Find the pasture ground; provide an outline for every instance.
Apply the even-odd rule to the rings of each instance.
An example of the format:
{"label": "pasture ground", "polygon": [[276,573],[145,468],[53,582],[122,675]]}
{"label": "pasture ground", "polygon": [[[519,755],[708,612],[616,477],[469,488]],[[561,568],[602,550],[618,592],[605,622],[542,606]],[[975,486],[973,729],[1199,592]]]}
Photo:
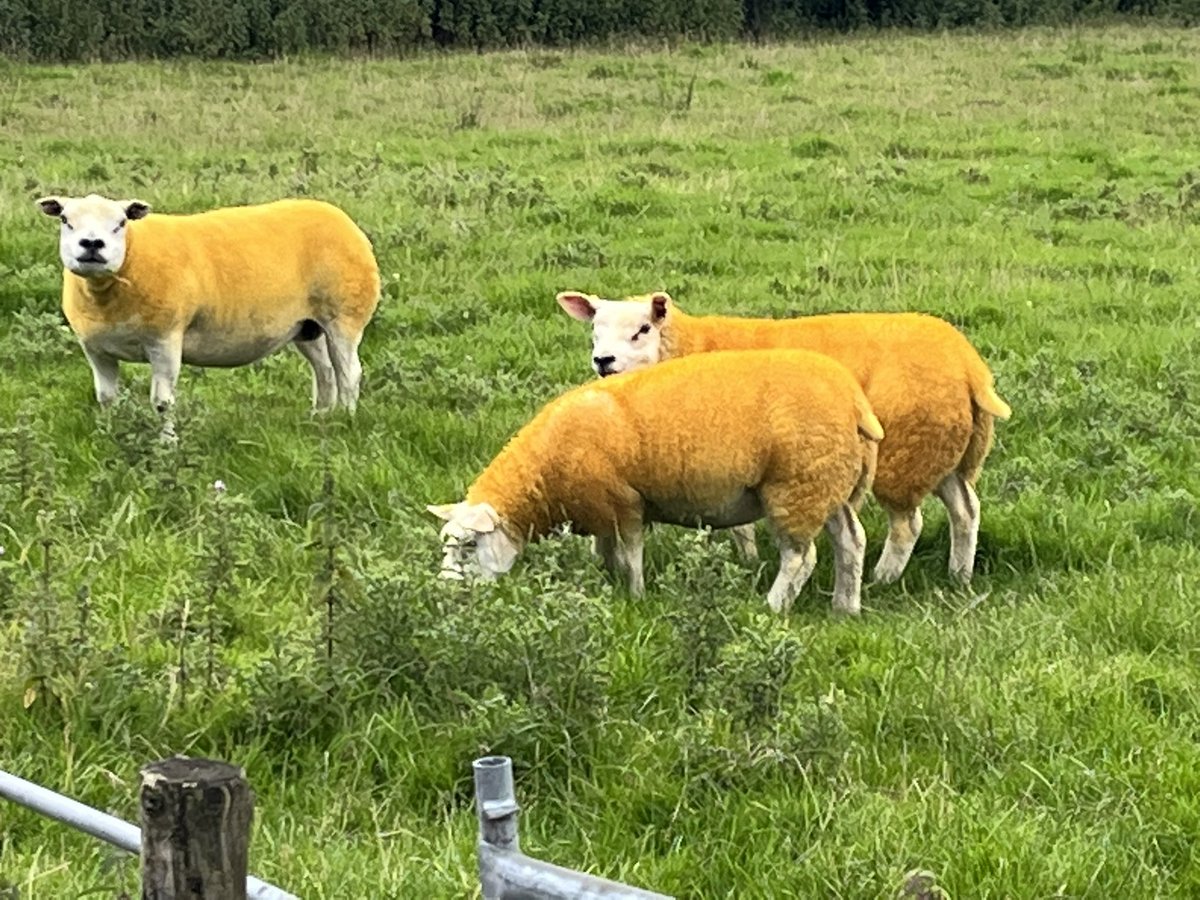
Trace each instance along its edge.
{"label": "pasture ground", "polygon": [[[525,850],[544,858],[687,897],[894,897],[924,869],[953,897],[1166,897],[1200,893],[1200,727],[1197,512],[1200,400],[1200,33],[1144,26],[986,36],[869,36],[792,45],[436,56],[403,61],[292,61],[260,65],[156,63],[54,68],[0,64],[0,688],[0,766],[134,820],[138,765],[179,751],[242,762],[258,795],[251,871],[307,898],[464,897],[476,892],[469,760],[487,751],[516,758]],[[978,344],[1013,409],[981,482],[984,517],[976,585],[960,593],[946,579],[946,518],[931,502],[918,551],[901,584],[867,588],[860,622],[831,619],[829,552],[787,622],[770,617],[763,599],[777,558],[762,533],[763,569],[738,563],[728,537],[660,527],[648,541],[648,597],[635,603],[607,583],[580,538],[543,542],[499,585],[469,591],[436,583],[436,527],[423,505],[453,499],[539,404],[587,377],[588,335],[555,307],[554,293],[570,287],[615,296],[665,287],[690,311],[783,315],[840,310],[924,310],[951,318]],[[308,369],[291,351],[244,370],[184,372],[177,448],[157,444],[145,367],[125,366],[126,398],[108,415],[95,410],[87,366],[59,317],[56,228],[31,203],[40,194],[95,191],[183,211],[304,193],[341,203],[373,237],[386,279],[385,298],[364,343],[365,389],[358,419],[310,420]],[[136,863],[66,828],[6,805],[0,808],[0,896],[50,898],[136,894]],[[885,531],[880,511],[865,512],[872,563]]]}

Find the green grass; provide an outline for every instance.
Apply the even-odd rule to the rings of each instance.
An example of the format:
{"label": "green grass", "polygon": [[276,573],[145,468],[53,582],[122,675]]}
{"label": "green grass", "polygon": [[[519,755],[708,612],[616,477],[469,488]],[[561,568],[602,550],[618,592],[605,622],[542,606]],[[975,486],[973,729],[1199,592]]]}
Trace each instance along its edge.
{"label": "green grass", "polygon": [[[527,852],[685,897],[895,897],[912,869],[930,870],[950,897],[1166,897],[1200,893],[1200,691],[1196,687],[1200,457],[1200,255],[1200,34],[1129,27],[989,36],[882,36],[768,47],[726,46],[663,52],[448,55],[393,62],[165,63],[64,68],[0,66],[0,544],[0,766],[134,820],[138,766],[178,751],[244,763],[257,796],[251,870],[307,898],[464,897],[476,892],[469,761],[487,751],[515,757]],[[737,563],[728,538],[659,527],[648,541],[648,597],[635,603],[605,580],[579,538],[537,545],[504,582],[472,591],[437,583],[437,529],[423,505],[453,500],[521,423],[558,391],[587,379],[588,336],[552,300],[564,288],[618,295],[664,288],[692,311],[776,315],[838,310],[927,310],[960,324],[991,363],[1013,412],[984,473],[979,575],[970,593],[949,584],[945,514],[930,503],[923,538],[901,584],[867,588],[860,622],[831,619],[829,551],[788,621],[768,616],[764,599],[776,557],[763,536],[761,571]],[[58,316],[57,230],[31,203],[43,193],[96,191],[178,212],[304,193],[342,204],[372,235],[385,277],[385,298],[364,342],[365,389],[357,419],[310,420],[308,370],[292,352],[243,370],[184,372],[179,447],[158,447],[145,367],[125,366],[126,399],[107,415],[94,409],[88,368]],[[55,823],[0,805],[0,883],[30,899],[136,894],[136,864]],[[885,520],[873,504],[865,513],[872,561],[882,544]],[[328,592],[334,591],[333,655],[326,654]]]}

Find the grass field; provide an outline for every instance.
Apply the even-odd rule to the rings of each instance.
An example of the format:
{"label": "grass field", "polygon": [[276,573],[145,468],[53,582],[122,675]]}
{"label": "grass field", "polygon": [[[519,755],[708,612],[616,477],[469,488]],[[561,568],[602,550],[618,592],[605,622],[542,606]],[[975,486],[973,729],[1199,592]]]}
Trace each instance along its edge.
{"label": "grass field", "polygon": [[[683,897],[895,897],[923,869],[953,898],[1195,896],[1200,890],[1200,625],[1198,621],[1200,432],[1200,33],[1123,27],[992,36],[877,36],[786,46],[442,56],[395,62],[166,63],[58,68],[0,67],[0,766],[136,821],[137,767],[177,751],[241,762],[258,794],[251,871],[309,899],[477,896],[469,761],[487,751],[515,757],[527,852]],[[437,583],[437,527],[423,506],[455,499],[506,438],[551,396],[588,378],[588,335],[553,303],[564,288],[615,296],[665,288],[689,311],[776,315],[843,310],[922,310],[949,317],[977,343],[1013,408],[980,483],[984,522],[974,588],[956,591],[945,572],[949,538],[941,506],[926,505],[926,530],[902,583],[866,589],[861,621],[831,618],[829,551],[787,621],[769,616],[764,599],[778,557],[762,532],[762,569],[739,563],[728,537],[660,527],[648,539],[648,597],[635,602],[605,580],[581,538],[536,545],[505,581],[472,589]],[[34,210],[36,196],[90,191],[141,198],[168,212],[307,194],[342,204],[372,236],[385,276],[385,296],[363,346],[366,381],[358,417],[310,418],[308,367],[291,351],[249,369],[184,371],[177,447],[158,445],[145,366],[124,367],[125,397],[107,414],[94,408],[89,370],[58,312],[57,226]],[[26,899],[137,894],[137,864],[64,827],[0,804],[0,896]],[[883,543],[884,515],[868,504],[869,566]]]}

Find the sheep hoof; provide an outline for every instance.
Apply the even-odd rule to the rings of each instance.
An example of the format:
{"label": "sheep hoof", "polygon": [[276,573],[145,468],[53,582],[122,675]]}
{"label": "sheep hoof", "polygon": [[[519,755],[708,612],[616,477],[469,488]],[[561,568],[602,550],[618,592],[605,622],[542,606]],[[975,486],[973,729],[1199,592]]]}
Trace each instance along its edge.
{"label": "sheep hoof", "polygon": [[950,570],[950,577],[957,585],[963,588],[968,588],[971,583],[974,571],[970,568]]}
{"label": "sheep hoof", "polygon": [[781,596],[769,592],[767,598],[769,607],[772,612],[782,617],[786,617],[790,611],[792,605],[792,601]]}
{"label": "sheep hoof", "polygon": [[905,567],[904,565],[896,565],[891,560],[881,559],[874,569],[873,578],[874,582],[878,584],[889,584],[898,581],[902,575]]}

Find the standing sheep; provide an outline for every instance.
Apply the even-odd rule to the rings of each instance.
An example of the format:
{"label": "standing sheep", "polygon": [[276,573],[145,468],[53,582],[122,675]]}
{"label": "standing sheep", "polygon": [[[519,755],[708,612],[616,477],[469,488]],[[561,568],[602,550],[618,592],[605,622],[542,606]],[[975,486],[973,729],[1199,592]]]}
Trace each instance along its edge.
{"label": "standing sheep", "polygon": [[[828,355],[848,367],[863,388],[887,435],[881,444],[873,492],[889,515],[889,534],[874,571],[876,581],[889,582],[901,577],[922,529],[921,502],[932,491],[946,504],[950,522],[950,574],[966,584],[972,579],[981,508],[974,486],[992,443],[995,418],[1007,419],[1012,411],[994,390],[992,373],[967,339],[950,324],[933,316],[911,313],[846,313],[781,320],[687,315],[664,292],[617,302],[571,291],[558,294],[557,301],[572,318],[593,323],[592,364],[601,377],[683,356],[717,350],[784,348],[805,349]],[[754,557],[753,525],[734,534],[746,557]]]}
{"label": "standing sheep", "polygon": [[632,594],[642,594],[643,525],[650,522],[728,527],[768,518],[780,548],[781,566],[767,597],[772,610],[786,612],[815,565],[814,539],[824,524],[833,541],[836,564],[835,610],[858,613],[865,538],[855,512],[870,484],[882,429],[854,378],[839,364],[820,354],[783,350],[766,353],[729,352],[681,360],[573,389],[548,404],[506,446],[469,489],[463,502],[427,508],[445,522],[443,576],[459,579],[468,565],[489,578],[508,571],[524,545],[564,523],[595,536],[598,551],[610,572],[624,572]]}
{"label": "standing sheep", "polygon": [[45,197],[37,202],[44,214],[60,219],[60,255],[64,266],[62,308],[91,365],[97,401],[106,406],[117,397],[119,361],[148,362],[152,371],[151,400],[161,413],[172,405],[181,364],[209,367],[236,367],[254,362],[292,342],[313,368],[313,408],[327,411],[339,402],[353,412],[359,393],[361,370],[357,349],[380,296],[380,274],[369,240],[344,211],[316,200],[284,200],[260,205],[226,208],[190,215],[149,215],[150,207],[142,201],[116,201],[93,194],[82,198]]}

